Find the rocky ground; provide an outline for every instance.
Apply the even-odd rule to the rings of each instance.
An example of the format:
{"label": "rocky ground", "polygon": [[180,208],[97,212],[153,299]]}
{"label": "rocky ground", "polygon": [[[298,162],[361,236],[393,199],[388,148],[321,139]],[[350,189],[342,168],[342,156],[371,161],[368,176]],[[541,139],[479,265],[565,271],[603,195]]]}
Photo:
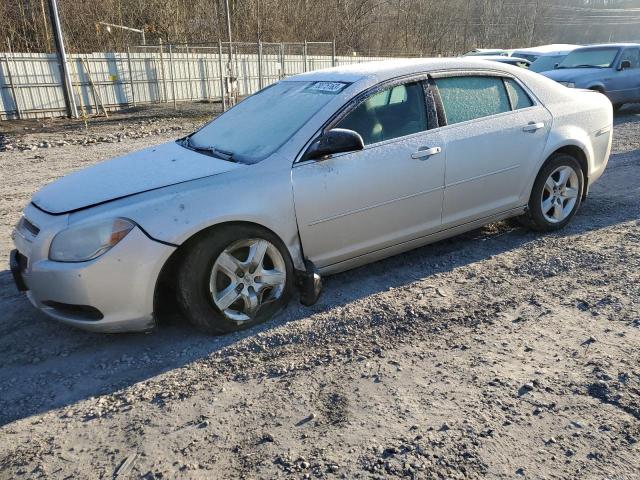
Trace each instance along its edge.
{"label": "rocky ground", "polygon": [[[608,169],[573,223],[559,234],[540,235],[502,223],[327,279],[321,302],[308,309],[294,302],[272,322],[242,333],[214,338],[200,334],[176,319],[145,335],[99,335],[77,331],[47,319],[14,290],[8,271],[0,272],[0,478],[536,478],[640,479],[640,107],[625,109],[616,119],[614,152]],[[8,255],[10,230],[31,194],[44,183],[77,168],[186,133],[211,115],[211,104],[178,111],[137,112],[84,126],[65,122],[25,122],[4,133],[0,164],[3,180],[0,195],[0,256]]]}

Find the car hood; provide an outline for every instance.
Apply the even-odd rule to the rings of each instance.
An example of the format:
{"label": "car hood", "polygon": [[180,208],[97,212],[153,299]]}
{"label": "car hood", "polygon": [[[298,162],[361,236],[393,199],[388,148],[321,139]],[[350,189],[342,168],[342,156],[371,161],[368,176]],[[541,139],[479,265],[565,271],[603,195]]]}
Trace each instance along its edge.
{"label": "car hood", "polygon": [[172,142],[152,147],[106,161],[68,175],[44,187],[33,196],[32,203],[38,208],[52,214],[63,214],[132,195],[188,181],[219,174],[245,166],[189,150],[172,141]]}
{"label": "car hood", "polygon": [[567,69],[556,69],[544,72],[541,72],[541,74],[555,81],[563,81],[567,82],[571,81],[587,79],[587,77],[602,75],[605,70],[598,68],[571,68]]}

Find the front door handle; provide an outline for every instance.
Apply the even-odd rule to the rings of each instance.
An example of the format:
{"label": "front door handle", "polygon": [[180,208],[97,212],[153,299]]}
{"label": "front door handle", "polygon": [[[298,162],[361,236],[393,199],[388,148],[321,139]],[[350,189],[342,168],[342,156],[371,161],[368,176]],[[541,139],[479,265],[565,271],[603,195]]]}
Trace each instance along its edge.
{"label": "front door handle", "polygon": [[418,151],[412,154],[411,157],[413,159],[425,159],[431,156],[441,153],[442,149],[441,147],[435,147],[431,148],[425,147],[421,147]]}
{"label": "front door handle", "polygon": [[526,132],[534,132],[541,129],[545,127],[545,123],[541,122],[536,123],[532,122],[527,125],[528,126],[523,127],[523,131]]}

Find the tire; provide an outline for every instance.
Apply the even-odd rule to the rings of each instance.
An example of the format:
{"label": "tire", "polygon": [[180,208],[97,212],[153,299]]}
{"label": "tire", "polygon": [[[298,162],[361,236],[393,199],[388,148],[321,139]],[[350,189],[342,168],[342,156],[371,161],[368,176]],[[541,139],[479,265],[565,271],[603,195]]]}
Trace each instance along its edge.
{"label": "tire", "polygon": [[[183,313],[194,326],[209,334],[219,335],[248,328],[268,320],[284,307],[290,298],[294,285],[294,271],[292,262],[285,246],[279,238],[266,230],[250,226],[237,225],[219,229],[214,229],[205,233],[190,244],[178,270],[177,291],[178,302]],[[263,257],[259,264],[252,264],[251,260],[260,258],[260,251]],[[236,300],[224,308],[237,295]]]}
{"label": "tire", "polygon": [[614,113],[618,113],[622,108],[624,105],[623,103],[619,103],[617,104],[613,104],[613,109]]}
{"label": "tire", "polygon": [[[562,229],[573,219],[580,206],[584,190],[584,175],[579,163],[574,157],[566,154],[555,154],[544,164],[535,180],[528,206],[529,210],[523,223],[532,229],[543,232],[550,232]],[[563,186],[565,175],[567,176]]]}

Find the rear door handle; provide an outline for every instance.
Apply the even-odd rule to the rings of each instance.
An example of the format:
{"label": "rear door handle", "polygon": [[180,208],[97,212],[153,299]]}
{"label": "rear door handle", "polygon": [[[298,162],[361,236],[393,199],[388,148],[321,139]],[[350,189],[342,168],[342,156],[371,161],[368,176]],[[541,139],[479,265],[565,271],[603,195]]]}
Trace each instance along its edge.
{"label": "rear door handle", "polygon": [[413,159],[425,159],[431,156],[441,153],[442,149],[441,147],[435,147],[431,148],[425,147],[421,147],[418,151],[412,154],[411,157]]}
{"label": "rear door handle", "polygon": [[541,129],[545,127],[545,123],[541,122],[536,123],[532,122],[527,125],[528,126],[523,127],[523,131],[526,132],[534,132]]}

